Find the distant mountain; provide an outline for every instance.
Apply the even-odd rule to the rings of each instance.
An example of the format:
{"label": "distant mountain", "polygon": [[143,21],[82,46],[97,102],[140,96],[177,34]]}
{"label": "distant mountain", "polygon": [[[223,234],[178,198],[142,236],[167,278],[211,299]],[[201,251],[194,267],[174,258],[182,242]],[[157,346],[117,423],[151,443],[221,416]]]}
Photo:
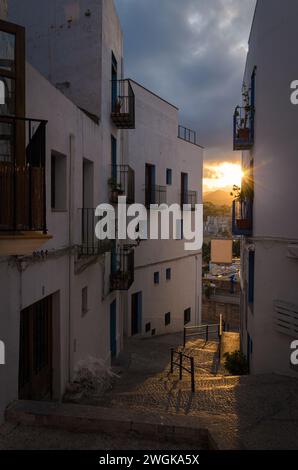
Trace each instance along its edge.
{"label": "distant mountain", "polygon": [[225,205],[231,206],[233,198],[230,194],[231,191],[225,190],[216,190],[214,191],[210,191],[203,194],[203,200],[205,203],[208,202],[218,206]]}

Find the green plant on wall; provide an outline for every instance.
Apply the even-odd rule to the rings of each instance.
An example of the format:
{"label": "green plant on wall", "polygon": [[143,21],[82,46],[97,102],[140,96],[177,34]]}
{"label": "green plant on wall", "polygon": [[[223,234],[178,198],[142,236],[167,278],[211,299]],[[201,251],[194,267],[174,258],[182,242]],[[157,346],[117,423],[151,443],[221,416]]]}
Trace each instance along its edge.
{"label": "green plant on wall", "polygon": [[252,186],[244,182],[243,183],[241,187],[240,187],[236,185],[233,186],[233,189],[231,193],[230,193],[234,200],[237,201],[243,202],[247,200],[252,200],[253,196],[253,190]]}

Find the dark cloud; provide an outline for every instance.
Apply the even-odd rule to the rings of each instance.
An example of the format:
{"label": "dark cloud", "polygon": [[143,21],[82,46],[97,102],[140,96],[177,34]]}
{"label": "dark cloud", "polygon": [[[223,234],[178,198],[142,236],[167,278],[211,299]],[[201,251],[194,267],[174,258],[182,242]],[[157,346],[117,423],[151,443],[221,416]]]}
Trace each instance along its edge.
{"label": "dark cloud", "polygon": [[255,0],[114,0],[120,17],[125,38],[125,70],[126,76],[132,77],[179,107],[181,124],[198,131],[200,142],[207,147],[207,155],[209,159],[230,159],[237,156],[232,154],[232,115],[234,107],[239,102],[248,38],[255,4]]}

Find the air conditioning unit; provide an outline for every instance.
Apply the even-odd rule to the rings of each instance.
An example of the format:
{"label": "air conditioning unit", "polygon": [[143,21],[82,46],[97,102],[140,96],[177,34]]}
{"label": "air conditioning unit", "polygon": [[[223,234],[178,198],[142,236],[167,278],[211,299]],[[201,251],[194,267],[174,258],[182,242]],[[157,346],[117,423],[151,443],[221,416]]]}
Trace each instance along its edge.
{"label": "air conditioning unit", "polygon": [[275,313],[274,318],[274,322],[276,330],[281,333],[291,337],[298,338],[298,305],[293,304],[285,301],[279,300],[274,301],[274,309]]}

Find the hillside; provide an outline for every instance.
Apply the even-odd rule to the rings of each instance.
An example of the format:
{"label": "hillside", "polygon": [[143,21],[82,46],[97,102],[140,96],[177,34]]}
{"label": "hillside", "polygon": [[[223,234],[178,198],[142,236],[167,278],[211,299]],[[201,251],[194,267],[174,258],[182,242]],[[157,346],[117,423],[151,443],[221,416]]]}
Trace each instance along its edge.
{"label": "hillside", "polygon": [[215,191],[207,192],[203,194],[203,199],[204,203],[209,202],[217,206],[227,205],[231,207],[233,198],[228,190],[217,190]]}

